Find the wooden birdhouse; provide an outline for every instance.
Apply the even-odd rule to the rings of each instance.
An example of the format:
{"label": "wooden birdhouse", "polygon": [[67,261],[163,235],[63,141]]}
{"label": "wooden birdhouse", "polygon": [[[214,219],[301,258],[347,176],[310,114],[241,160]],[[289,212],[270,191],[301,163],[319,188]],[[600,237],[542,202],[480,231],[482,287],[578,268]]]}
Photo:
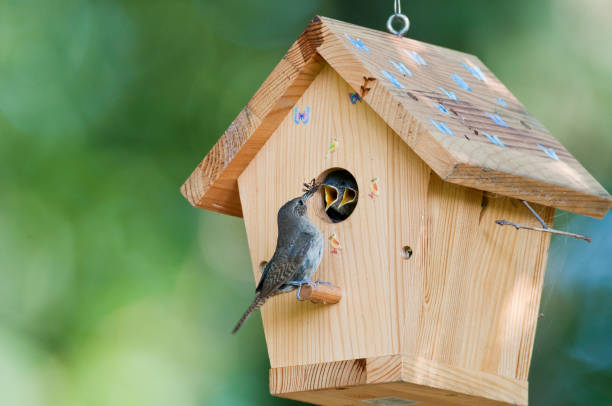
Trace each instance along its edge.
{"label": "wooden birdhouse", "polygon": [[[313,198],[308,213],[325,236],[327,245],[316,277],[342,288],[343,298],[333,305],[297,301],[294,294],[279,295],[268,301],[261,311],[271,367],[270,390],[273,395],[323,405],[526,405],[528,400],[528,375],[551,233],[499,225],[512,223],[542,230],[552,226],[555,208],[600,218],[610,209],[612,198],[558,141],[543,127],[477,57],[322,17],[314,19],[182,187],[182,194],[196,207],[244,218],[255,280],[260,279],[260,264],[270,259],[276,245],[276,213],[284,202],[302,193],[302,183],[340,171],[355,179],[354,210],[343,218],[330,218],[325,209],[328,203],[322,189]],[[530,208],[545,222],[540,225]]]}

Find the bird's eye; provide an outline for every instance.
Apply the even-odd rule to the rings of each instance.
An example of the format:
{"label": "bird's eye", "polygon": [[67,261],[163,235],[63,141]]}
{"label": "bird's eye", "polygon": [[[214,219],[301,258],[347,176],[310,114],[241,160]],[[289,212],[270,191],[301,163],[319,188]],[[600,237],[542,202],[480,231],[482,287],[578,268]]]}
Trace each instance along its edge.
{"label": "bird's eye", "polygon": [[299,200],[298,203],[298,205],[302,206],[304,204],[303,200]]}

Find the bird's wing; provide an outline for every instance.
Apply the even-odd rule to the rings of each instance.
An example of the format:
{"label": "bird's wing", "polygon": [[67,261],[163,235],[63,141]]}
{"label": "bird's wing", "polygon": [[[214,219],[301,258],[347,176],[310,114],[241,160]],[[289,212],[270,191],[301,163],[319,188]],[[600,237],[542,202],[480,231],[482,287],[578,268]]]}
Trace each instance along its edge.
{"label": "bird's wing", "polygon": [[304,232],[300,232],[292,243],[284,249],[279,250],[267,264],[261,279],[256,290],[262,297],[266,297],[272,294],[276,291],[283,285],[292,280],[292,278],[305,261],[307,255],[313,244],[313,237],[310,233]]}
{"label": "bird's wing", "polygon": [[271,268],[271,262],[276,259],[274,257],[269,261],[267,262],[262,273],[260,280],[256,288],[255,292],[260,292],[263,286],[263,284],[266,279],[269,272]]}

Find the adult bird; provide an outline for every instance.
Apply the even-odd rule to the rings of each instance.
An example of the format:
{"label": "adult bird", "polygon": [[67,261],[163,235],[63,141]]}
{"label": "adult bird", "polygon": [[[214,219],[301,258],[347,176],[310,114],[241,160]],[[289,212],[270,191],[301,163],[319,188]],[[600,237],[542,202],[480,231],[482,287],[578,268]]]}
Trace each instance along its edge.
{"label": "adult bird", "polygon": [[254,310],[261,307],[272,296],[298,288],[297,296],[299,300],[302,284],[316,285],[318,281],[314,282],[310,279],[319,266],[321,261],[324,243],[323,236],[321,232],[310,219],[307,212],[309,199],[314,195],[319,186],[313,181],[309,184],[305,184],[305,191],[304,195],[293,199],[284,204],[280,209],[277,216],[278,234],[276,249],[271,259],[266,265],[256,290],[256,294],[252,303],[238,322],[231,333],[236,333]]}

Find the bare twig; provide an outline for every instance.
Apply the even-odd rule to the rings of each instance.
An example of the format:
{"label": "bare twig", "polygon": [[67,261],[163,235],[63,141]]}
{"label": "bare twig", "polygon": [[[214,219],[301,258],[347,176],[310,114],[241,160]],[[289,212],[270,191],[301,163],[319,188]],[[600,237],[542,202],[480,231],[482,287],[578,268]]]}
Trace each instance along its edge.
{"label": "bare twig", "polygon": [[591,242],[591,237],[577,234],[563,231],[557,230],[550,228],[542,228],[523,225],[515,223],[505,220],[496,220],[496,223],[501,226],[508,225],[515,227],[517,229],[525,229],[534,231],[547,232],[551,233],[570,237],[583,240],[589,243]]}
{"label": "bare twig", "polygon": [[570,237],[583,240],[589,243],[591,242],[591,237],[586,236],[553,229],[549,227],[545,221],[541,217],[531,206],[527,201],[522,200],[522,202],[529,210],[535,217],[542,226],[542,228],[523,225],[515,223],[505,220],[496,220],[496,223],[501,226],[506,225],[510,225],[517,229],[524,229],[543,232],[547,232],[551,233]]}
{"label": "bare twig", "polygon": [[536,218],[539,221],[543,228],[548,229],[550,228],[546,223],[534,209],[530,206],[528,202],[523,200],[522,202],[530,211]]}

